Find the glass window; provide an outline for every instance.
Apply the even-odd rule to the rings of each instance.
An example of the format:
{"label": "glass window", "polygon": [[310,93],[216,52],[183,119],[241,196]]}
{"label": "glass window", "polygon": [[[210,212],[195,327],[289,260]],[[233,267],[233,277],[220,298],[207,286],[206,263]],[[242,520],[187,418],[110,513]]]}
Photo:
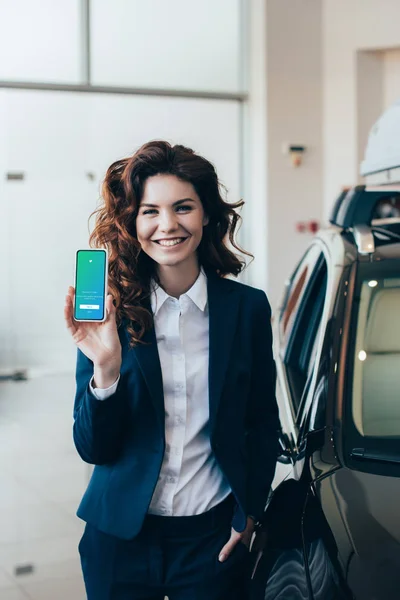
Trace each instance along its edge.
{"label": "glass window", "polygon": [[0,2],[0,79],[16,81],[71,83],[79,83],[81,76],[81,2],[77,0],[14,0]]}
{"label": "glass window", "polygon": [[106,0],[91,1],[91,37],[92,83],[100,85],[127,86],[131,87],[224,92],[242,92],[241,51],[243,42],[241,32],[243,20],[241,0],[203,0],[199,2],[189,2],[185,0]]}
{"label": "glass window", "polygon": [[317,344],[320,336],[320,326],[325,300],[327,280],[327,266],[322,253],[308,280],[293,324],[284,359],[295,415],[298,411],[306,384],[313,370]]}
{"label": "glass window", "polygon": [[282,330],[285,334],[289,322],[293,312],[297,305],[305,284],[307,280],[308,268],[307,264],[300,269],[288,298],[288,301],[285,309],[282,314]]}
{"label": "glass window", "polygon": [[400,437],[400,276],[389,276],[381,278],[366,278],[361,281],[359,306],[356,324],[356,338],[353,358],[354,364],[352,388],[353,394],[352,413],[355,426],[362,436],[385,438],[390,437]]}
{"label": "glass window", "polygon": [[398,219],[400,216],[400,194],[393,194],[393,196],[389,197],[386,195],[378,201],[375,207],[372,219],[374,220],[387,219],[391,219],[393,218]]}
{"label": "glass window", "polygon": [[289,339],[303,295],[309,281],[315,265],[321,254],[321,250],[318,246],[314,245],[306,251],[306,253],[296,268],[289,282],[282,305],[279,318],[280,324],[279,328],[280,336],[280,346],[283,355],[286,350],[286,345]]}

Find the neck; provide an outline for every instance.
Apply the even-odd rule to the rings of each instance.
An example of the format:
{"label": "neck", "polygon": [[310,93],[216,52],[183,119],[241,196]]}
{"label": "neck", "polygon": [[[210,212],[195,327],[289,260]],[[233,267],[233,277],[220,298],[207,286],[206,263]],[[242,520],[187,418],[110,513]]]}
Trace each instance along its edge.
{"label": "neck", "polygon": [[191,288],[199,276],[200,268],[197,260],[186,265],[170,266],[160,265],[158,271],[161,286],[165,291],[169,295],[176,298],[185,293]]}

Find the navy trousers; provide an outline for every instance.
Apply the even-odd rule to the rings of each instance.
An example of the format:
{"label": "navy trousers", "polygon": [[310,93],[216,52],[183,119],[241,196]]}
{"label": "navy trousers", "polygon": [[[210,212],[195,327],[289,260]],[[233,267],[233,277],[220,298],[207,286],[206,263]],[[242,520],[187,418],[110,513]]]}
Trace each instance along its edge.
{"label": "navy trousers", "polygon": [[221,564],[218,559],[219,552],[230,537],[234,503],[231,496],[218,506],[200,515],[184,517],[147,516],[141,531],[133,540],[126,541],[103,533],[87,524],[79,546],[82,567],[88,600],[164,600],[165,595],[171,600],[246,600],[250,569],[250,553],[245,545],[239,542],[228,559]]}

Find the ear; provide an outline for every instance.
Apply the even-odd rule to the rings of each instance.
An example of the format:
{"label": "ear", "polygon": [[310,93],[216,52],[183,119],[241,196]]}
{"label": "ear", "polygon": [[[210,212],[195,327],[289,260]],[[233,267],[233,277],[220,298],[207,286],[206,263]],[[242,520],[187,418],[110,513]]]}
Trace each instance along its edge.
{"label": "ear", "polygon": [[203,219],[203,226],[206,226],[209,222],[209,218],[206,214]]}

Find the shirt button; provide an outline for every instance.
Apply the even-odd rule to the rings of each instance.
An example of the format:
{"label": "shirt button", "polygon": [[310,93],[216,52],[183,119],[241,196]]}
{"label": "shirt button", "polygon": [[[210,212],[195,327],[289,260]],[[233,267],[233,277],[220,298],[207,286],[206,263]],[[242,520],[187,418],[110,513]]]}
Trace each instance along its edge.
{"label": "shirt button", "polygon": [[178,383],[177,382],[176,387],[178,390],[182,390],[183,389],[183,385],[182,383]]}

